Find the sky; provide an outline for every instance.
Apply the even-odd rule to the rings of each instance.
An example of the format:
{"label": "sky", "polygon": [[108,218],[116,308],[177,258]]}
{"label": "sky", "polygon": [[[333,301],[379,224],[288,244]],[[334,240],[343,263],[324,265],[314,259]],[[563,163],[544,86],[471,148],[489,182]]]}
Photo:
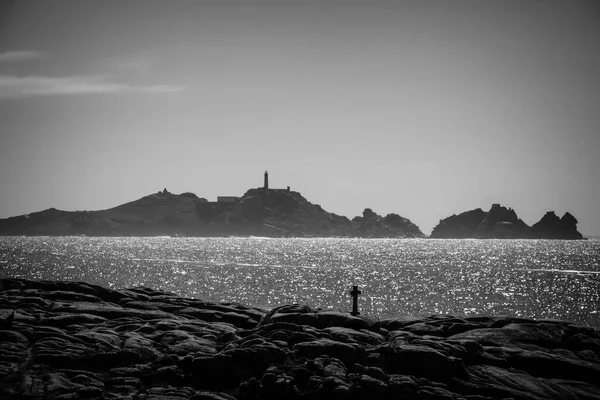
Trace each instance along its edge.
{"label": "sky", "polygon": [[54,207],[65,210],[96,210],[110,208],[166,188],[173,193],[192,192],[213,201],[220,195],[242,195],[247,189],[262,186],[264,170],[269,170],[270,187],[290,187],[328,211],[352,218],[368,207],[382,215],[394,212],[413,221],[428,235],[441,218],[476,208],[489,209],[494,202],[512,208],[531,226],[548,211],[574,214],[584,235],[600,235],[600,2],[593,0],[437,0],[391,1],[315,0],[241,1],[63,0],[0,0],[0,219]]}

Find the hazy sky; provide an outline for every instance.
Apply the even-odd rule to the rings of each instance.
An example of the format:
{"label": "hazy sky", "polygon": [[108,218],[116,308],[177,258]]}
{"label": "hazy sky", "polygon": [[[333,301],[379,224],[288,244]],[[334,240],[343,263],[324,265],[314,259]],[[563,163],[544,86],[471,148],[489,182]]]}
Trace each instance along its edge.
{"label": "hazy sky", "polygon": [[172,193],[193,192],[212,201],[219,195],[242,195],[248,188],[262,186],[263,170],[269,170],[271,187],[290,186],[327,210],[353,218],[368,206],[381,215],[394,212],[410,219],[428,234],[441,218],[478,207],[488,210],[493,202],[512,207],[527,224],[536,223],[548,209],[575,214],[583,234],[600,234],[600,1],[504,0],[327,1],[244,1],[4,0],[0,2],[0,219],[53,207],[68,210],[92,210],[109,208],[167,187]]}

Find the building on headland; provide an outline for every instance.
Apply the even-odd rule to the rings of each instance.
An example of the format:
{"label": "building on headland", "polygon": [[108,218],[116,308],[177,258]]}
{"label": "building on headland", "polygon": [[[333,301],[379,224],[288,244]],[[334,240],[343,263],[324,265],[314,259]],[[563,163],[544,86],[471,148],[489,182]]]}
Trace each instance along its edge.
{"label": "building on headland", "polygon": [[265,191],[269,189],[268,176],[268,171],[265,171],[264,176],[264,184],[263,189],[264,187]]}
{"label": "building on headland", "polygon": [[264,176],[264,180],[263,191],[264,189],[265,193],[268,193],[269,190],[278,191],[284,191],[290,192],[291,190],[290,186],[286,186],[288,187],[285,189],[270,189],[269,186],[269,182],[268,171],[265,171]]}
{"label": "building on headland", "polygon": [[[269,180],[268,171],[264,171],[264,181],[262,189],[265,195],[271,192],[278,192],[285,191],[290,192],[291,190],[290,186],[287,186],[286,189],[273,189],[269,188]],[[236,196],[218,196],[216,203],[234,203],[240,200],[240,197]]]}

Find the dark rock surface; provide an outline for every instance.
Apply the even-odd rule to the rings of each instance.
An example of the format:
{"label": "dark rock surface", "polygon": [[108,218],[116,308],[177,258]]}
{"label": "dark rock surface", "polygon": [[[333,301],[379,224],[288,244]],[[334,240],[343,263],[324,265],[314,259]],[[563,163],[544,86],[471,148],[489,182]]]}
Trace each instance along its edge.
{"label": "dark rock surface", "polygon": [[553,238],[558,237],[568,239],[582,239],[582,235],[577,231],[577,219],[568,212],[560,219],[553,211],[548,211],[542,218],[542,219],[531,227],[531,231],[536,237],[545,238]]}
{"label": "dark rock surface", "polygon": [[204,302],[146,288],[115,291],[84,283],[1,279],[0,284],[0,370],[0,399],[7,399],[271,399],[492,399],[600,399],[600,330],[566,322],[502,317],[457,317],[436,315],[418,320],[400,319],[378,320],[329,311],[316,311],[301,305],[282,306],[268,312],[236,304]]}
{"label": "dark rock surface", "polygon": [[375,213],[369,207],[363,211],[363,217],[355,217],[352,221],[356,236],[365,237],[397,237],[424,238],[425,236],[417,226],[409,220],[396,214],[389,214],[383,217]]}
{"label": "dark rock surface", "polygon": [[231,202],[210,202],[191,193],[173,194],[165,190],[108,210],[70,212],[53,209],[0,220],[0,235],[43,235],[138,236],[170,235],[177,236],[231,236],[310,237],[425,237],[418,227],[407,219],[392,213],[383,218],[374,214],[372,218],[358,217],[354,220],[328,212],[318,205],[310,202],[299,193],[291,190],[257,188],[248,190],[241,198]]}
{"label": "dark rock surface", "polygon": [[539,222],[530,227],[525,222],[519,218],[513,209],[504,207],[495,203],[488,212],[478,209],[468,211],[458,215],[453,215],[440,221],[431,234],[430,238],[464,238],[501,239],[505,238],[512,239],[524,238],[541,239],[583,239],[582,235],[577,230],[577,220],[570,213],[566,213],[561,219],[551,211],[546,213]]}
{"label": "dark rock surface", "polygon": [[502,207],[501,205],[496,204],[492,206],[476,229],[476,237],[481,238],[508,238],[525,237],[529,235],[529,226],[522,221],[517,215],[515,211],[511,208]]}
{"label": "dark rock surface", "polygon": [[483,220],[487,214],[480,208],[464,212],[458,215],[453,215],[442,220],[435,226],[430,236],[432,238],[473,238],[479,225]]}

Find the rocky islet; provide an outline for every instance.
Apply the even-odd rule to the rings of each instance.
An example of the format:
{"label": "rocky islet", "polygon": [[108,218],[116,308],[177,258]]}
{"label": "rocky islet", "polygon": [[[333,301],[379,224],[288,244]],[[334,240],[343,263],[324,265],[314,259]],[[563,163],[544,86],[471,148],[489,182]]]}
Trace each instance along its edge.
{"label": "rocky islet", "polygon": [[530,227],[521,219],[517,215],[513,209],[504,207],[499,204],[493,204],[489,211],[485,212],[480,208],[453,215],[441,220],[434,228],[430,236],[432,238],[454,239],[459,238],[500,239],[551,239],[574,240],[583,239],[582,235],[577,229],[577,219],[567,211],[561,219],[552,211],[548,211],[541,220]]}
{"label": "rocky islet", "polygon": [[210,303],[148,288],[113,290],[86,283],[13,279],[1,279],[0,287],[0,399],[222,399],[394,399],[399,398],[432,399],[594,399],[600,397],[600,333],[597,329],[561,321],[492,316],[464,317],[434,315],[418,319],[401,318],[381,320],[326,310],[314,310],[302,305],[286,305],[267,311],[230,303]]}
{"label": "rocky islet", "polygon": [[[52,209],[0,220],[0,235],[32,235],[69,236],[76,235],[99,236],[233,236],[306,237],[416,238],[427,238],[420,228],[408,219],[393,213],[381,216],[369,208],[364,209],[362,215],[350,219],[324,210],[320,205],[311,203],[298,192],[286,189],[252,188],[241,197],[225,197],[226,201],[210,202],[191,193],[173,194],[165,190],[107,210],[74,212]],[[431,233],[431,238],[452,238],[511,239],[522,238],[545,239],[583,239],[577,228],[577,219],[568,212],[561,219],[551,211],[546,213],[542,219],[531,227],[519,218],[513,209],[494,204],[488,212],[476,209],[442,219]]]}

